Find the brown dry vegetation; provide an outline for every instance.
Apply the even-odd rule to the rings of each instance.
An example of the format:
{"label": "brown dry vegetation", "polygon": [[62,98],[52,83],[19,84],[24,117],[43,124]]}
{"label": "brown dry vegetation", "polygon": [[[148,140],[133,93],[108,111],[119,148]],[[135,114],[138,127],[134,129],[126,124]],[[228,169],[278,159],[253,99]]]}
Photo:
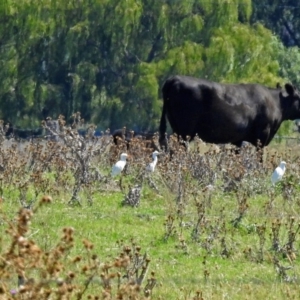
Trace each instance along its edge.
{"label": "brown dry vegetation", "polygon": [[[1,231],[4,235],[1,240],[0,257],[0,299],[141,299],[150,298],[173,299],[221,299],[228,278],[223,283],[219,275],[224,264],[229,269],[232,264],[239,265],[247,264],[249,277],[261,276],[258,280],[263,284],[261,270],[255,275],[250,272],[254,265],[267,267],[266,280],[270,284],[272,270],[275,283],[298,284],[299,271],[297,267],[299,240],[299,220],[300,200],[298,196],[300,175],[299,169],[300,157],[295,149],[284,147],[279,151],[274,148],[264,149],[264,163],[257,161],[258,155],[252,146],[246,145],[237,156],[230,146],[207,145],[197,138],[189,147],[188,152],[172,135],[169,140],[172,157],[167,153],[160,155],[156,171],[152,174],[145,173],[145,167],[151,160],[152,149],[148,147],[147,141],[132,139],[128,153],[130,157],[122,176],[115,180],[109,176],[112,164],[119,159],[119,154],[128,150],[121,139],[116,147],[108,131],[100,137],[94,137],[92,125],[85,137],[79,136],[76,129],[81,121],[79,116],[69,128],[65,123],[63,117],[59,118],[60,130],[51,134],[58,135],[59,140],[36,139],[29,141],[8,140],[4,138],[4,126],[0,132],[0,163]],[[146,232],[136,230],[140,236],[139,240],[149,248],[154,243],[162,243],[169,250],[155,258],[156,267],[152,267],[150,258],[134,240],[127,242],[116,240],[118,254],[112,253],[106,258],[100,257],[88,234],[82,240],[82,250],[78,253],[76,243],[76,231],[66,223],[63,229],[60,240],[49,247],[44,247],[32,237],[31,224],[43,206],[58,203],[83,209],[88,206],[97,207],[95,201],[99,195],[111,195],[122,191],[123,198],[118,209],[130,215],[130,210],[139,209],[148,201],[153,203],[154,199],[164,199],[165,209],[156,204],[151,214],[138,212],[138,217],[157,229],[158,236],[151,236],[151,242],[143,241],[148,237]],[[171,256],[177,261],[186,257],[200,262],[198,283],[181,289],[173,293],[167,287],[164,291],[158,283],[167,277],[168,271],[157,273],[164,261],[168,261]],[[273,188],[270,183],[270,175],[283,157],[287,164],[287,171],[283,181]],[[248,282],[249,296],[266,298],[264,292],[254,292]],[[164,213],[164,223],[153,224],[158,210]],[[232,299],[238,299],[243,293],[232,293]],[[234,282],[235,275],[223,273]],[[183,277],[194,270],[184,269]],[[241,272],[243,281],[248,275]],[[11,212],[20,208],[17,214]],[[154,136],[154,144],[159,138]],[[189,284],[182,278],[184,285]],[[134,192],[134,188],[142,192]]]}

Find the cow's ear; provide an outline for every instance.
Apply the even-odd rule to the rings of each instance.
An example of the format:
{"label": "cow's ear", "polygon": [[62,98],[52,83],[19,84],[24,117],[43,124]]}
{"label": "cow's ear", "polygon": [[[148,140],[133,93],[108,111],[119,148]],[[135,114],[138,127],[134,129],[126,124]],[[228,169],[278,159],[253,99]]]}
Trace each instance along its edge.
{"label": "cow's ear", "polygon": [[293,85],[290,84],[290,83],[286,83],[288,84],[285,84],[285,88],[288,94],[288,95],[293,96],[295,92],[295,90],[293,86]]}

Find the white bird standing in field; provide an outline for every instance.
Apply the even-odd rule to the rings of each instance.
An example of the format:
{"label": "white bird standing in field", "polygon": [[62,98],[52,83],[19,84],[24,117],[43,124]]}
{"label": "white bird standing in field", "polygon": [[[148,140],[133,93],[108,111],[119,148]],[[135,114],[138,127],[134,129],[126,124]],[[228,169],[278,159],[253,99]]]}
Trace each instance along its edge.
{"label": "white bird standing in field", "polygon": [[120,156],[120,160],[114,165],[113,165],[112,169],[111,174],[112,177],[116,176],[120,174],[124,168],[126,164],[126,159],[128,155],[126,153],[122,153]]}
{"label": "white bird standing in field", "polygon": [[159,152],[158,151],[154,151],[152,154],[153,161],[148,165],[147,164],[146,171],[150,172],[154,172],[156,164],[157,164],[157,159],[158,161],[157,157],[159,154]]}
{"label": "white bird standing in field", "polygon": [[271,181],[273,185],[274,185],[281,180],[285,172],[286,168],[286,163],[285,161],[281,161],[280,165],[276,168],[271,177]]}

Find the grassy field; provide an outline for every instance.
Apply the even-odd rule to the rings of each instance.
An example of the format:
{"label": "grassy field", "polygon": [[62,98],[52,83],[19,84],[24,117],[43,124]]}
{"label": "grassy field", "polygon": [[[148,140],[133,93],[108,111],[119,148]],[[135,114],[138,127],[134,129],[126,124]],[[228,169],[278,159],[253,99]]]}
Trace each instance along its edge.
{"label": "grassy field", "polygon": [[[145,167],[151,160],[151,151],[143,140],[134,140],[128,153],[130,157],[122,175],[113,179],[110,175],[111,166],[126,149],[124,143],[114,147],[108,137],[90,141],[78,137],[72,140],[65,138],[57,143],[42,140],[24,143],[2,141],[0,156],[1,227],[0,299],[55,299],[291,299],[299,299],[299,222],[300,201],[299,194],[299,159],[297,147],[292,148],[275,145],[264,150],[264,164],[258,163],[254,148],[247,145],[237,157],[228,147],[220,148],[195,140],[187,153],[171,138],[170,144],[174,152],[172,158],[167,154],[161,155],[155,172],[150,174],[144,172]],[[282,181],[273,187],[270,182],[271,173],[283,158],[287,163],[287,170]],[[141,188],[140,197],[136,196],[136,207],[121,204],[134,186]]]}

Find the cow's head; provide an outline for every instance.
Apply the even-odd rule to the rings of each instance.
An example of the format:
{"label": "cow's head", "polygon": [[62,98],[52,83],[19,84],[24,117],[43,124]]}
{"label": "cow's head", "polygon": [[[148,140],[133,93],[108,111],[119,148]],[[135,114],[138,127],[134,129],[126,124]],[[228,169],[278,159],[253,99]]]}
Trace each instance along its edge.
{"label": "cow's head", "polygon": [[284,96],[281,91],[280,93],[280,97],[283,101],[285,109],[284,109],[286,113],[286,119],[294,120],[295,119],[300,118],[300,94],[296,87],[289,83],[287,83],[286,85],[285,83],[285,88],[287,95],[288,96]]}

